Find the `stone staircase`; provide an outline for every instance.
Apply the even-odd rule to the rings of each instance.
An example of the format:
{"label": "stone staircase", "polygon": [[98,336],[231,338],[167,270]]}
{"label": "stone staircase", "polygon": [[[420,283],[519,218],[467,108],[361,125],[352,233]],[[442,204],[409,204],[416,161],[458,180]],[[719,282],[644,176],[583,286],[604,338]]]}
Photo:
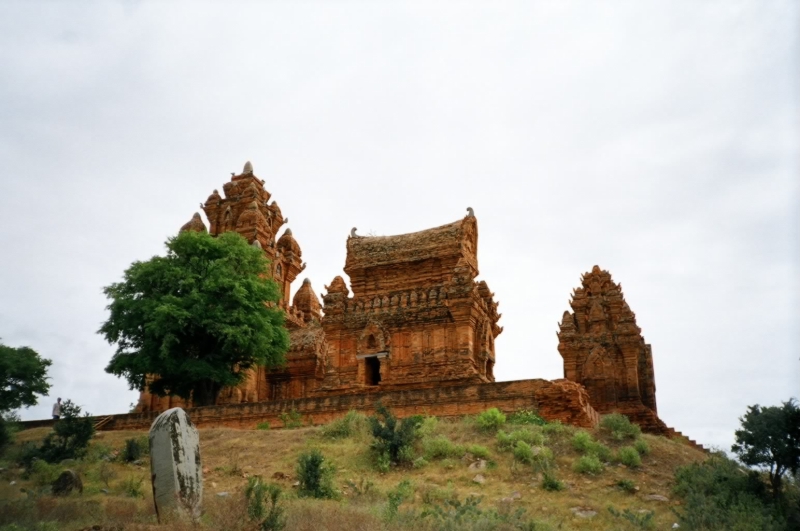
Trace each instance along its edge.
{"label": "stone staircase", "polygon": [[682,439],[688,443],[688,445],[696,449],[704,452],[709,454],[709,450],[702,445],[698,443],[694,440],[685,435],[681,432],[676,430],[673,428],[667,428],[667,437],[673,439]]}
{"label": "stone staircase", "polygon": [[103,417],[95,418],[94,427],[95,431],[100,431],[108,424],[113,420],[113,416],[107,416]]}

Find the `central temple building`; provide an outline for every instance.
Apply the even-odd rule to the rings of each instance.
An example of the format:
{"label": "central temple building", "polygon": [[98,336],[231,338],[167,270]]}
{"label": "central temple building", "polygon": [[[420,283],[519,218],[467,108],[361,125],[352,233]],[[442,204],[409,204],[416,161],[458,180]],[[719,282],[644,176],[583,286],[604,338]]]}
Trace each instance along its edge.
{"label": "central temple building", "polygon": [[[288,228],[278,235],[287,220],[248,162],[241,173],[223,185],[224,197],[215,190],[202,206],[211,226],[207,228],[197,212],[180,230],[209,231],[213,236],[233,230],[261,249],[270,262],[271,274],[283,293],[278,305],[284,310],[291,343],[285,366],[271,369],[262,367],[252,370],[240,387],[223,389],[217,404],[279,401],[320,396],[494,382],[495,339],[502,331],[492,291],[484,281],[478,282],[478,222],[470,208],[466,217],[449,224],[409,234],[376,237],[358,236],[354,228],[348,238],[344,271],[350,278],[351,293],[342,277],[337,275],[325,289],[321,304],[307,278],[290,301],[291,284],[305,268],[300,246]],[[157,397],[143,391],[137,411],[154,412],[185,405],[178,397]]]}

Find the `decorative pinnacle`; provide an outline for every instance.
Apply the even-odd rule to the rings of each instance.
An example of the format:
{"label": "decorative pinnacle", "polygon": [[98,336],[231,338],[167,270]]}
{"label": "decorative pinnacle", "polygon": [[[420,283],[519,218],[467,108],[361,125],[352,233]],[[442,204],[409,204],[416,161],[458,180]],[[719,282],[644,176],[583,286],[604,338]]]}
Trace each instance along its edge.
{"label": "decorative pinnacle", "polygon": [[253,172],[253,166],[251,162],[247,161],[244,166],[242,174],[252,174]]}
{"label": "decorative pinnacle", "polygon": [[352,238],[358,237],[356,233],[357,229],[356,227],[353,227],[350,232],[350,237],[354,237]]}
{"label": "decorative pinnacle", "polygon": [[474,209],[471,207],[467,207],[468,215],[468,217],[474,217]]}

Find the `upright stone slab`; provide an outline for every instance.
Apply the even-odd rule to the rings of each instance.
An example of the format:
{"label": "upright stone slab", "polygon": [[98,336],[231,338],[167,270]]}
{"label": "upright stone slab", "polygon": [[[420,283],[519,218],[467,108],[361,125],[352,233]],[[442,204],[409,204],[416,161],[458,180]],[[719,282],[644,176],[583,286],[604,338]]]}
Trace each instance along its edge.
{"label": "upright stone slab", "polygon": [[202,468],[201,464],[198,432],[183,409],[179,408],[172,408],[159,415],[151,426],[149,437],[153,494],[157,515],[161,515],[170,510],[186,511],[193,519],[200,516],[202,497]]}

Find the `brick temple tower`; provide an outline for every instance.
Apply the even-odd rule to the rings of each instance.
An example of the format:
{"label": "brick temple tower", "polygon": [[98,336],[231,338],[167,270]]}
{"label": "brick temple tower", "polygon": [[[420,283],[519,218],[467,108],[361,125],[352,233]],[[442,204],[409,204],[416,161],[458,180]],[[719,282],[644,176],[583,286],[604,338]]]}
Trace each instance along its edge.
{"label": "brick temple tower", "polygon": [[622,412],[649,431],[660,431],[666,428],[657,416],[653,360],[651,346],[645,342],[633,313],[624,299],[620,285],[614,283],[609,272],[594,266],[592,271],[582,276],[582,287],[575,289],[570,303],[573,312],[564,312],[558,335],[559,341],[558,349],[564,361],[564,375],[566,379],[582,384],[588,391],[591,405],[600,413]]}
{"label": "brick temple tower", "polygon": [[394,236],[366,237],[357,235],[354,228],[348,240],[345,271],[349,276],[353,292],[351,296],[342,276],[334,278],[323,297],[324,313],[322,324],[329,346],[326,378],[318,392],[381,389],[418,388],[443,384],[494,382],[495,339],[503,330],[498,325],[497,303],[485,282],[475,282],[478,273],[477,250],[478,236],[477,221],[470,208],[468,216],[454,223],[418,232]]}

